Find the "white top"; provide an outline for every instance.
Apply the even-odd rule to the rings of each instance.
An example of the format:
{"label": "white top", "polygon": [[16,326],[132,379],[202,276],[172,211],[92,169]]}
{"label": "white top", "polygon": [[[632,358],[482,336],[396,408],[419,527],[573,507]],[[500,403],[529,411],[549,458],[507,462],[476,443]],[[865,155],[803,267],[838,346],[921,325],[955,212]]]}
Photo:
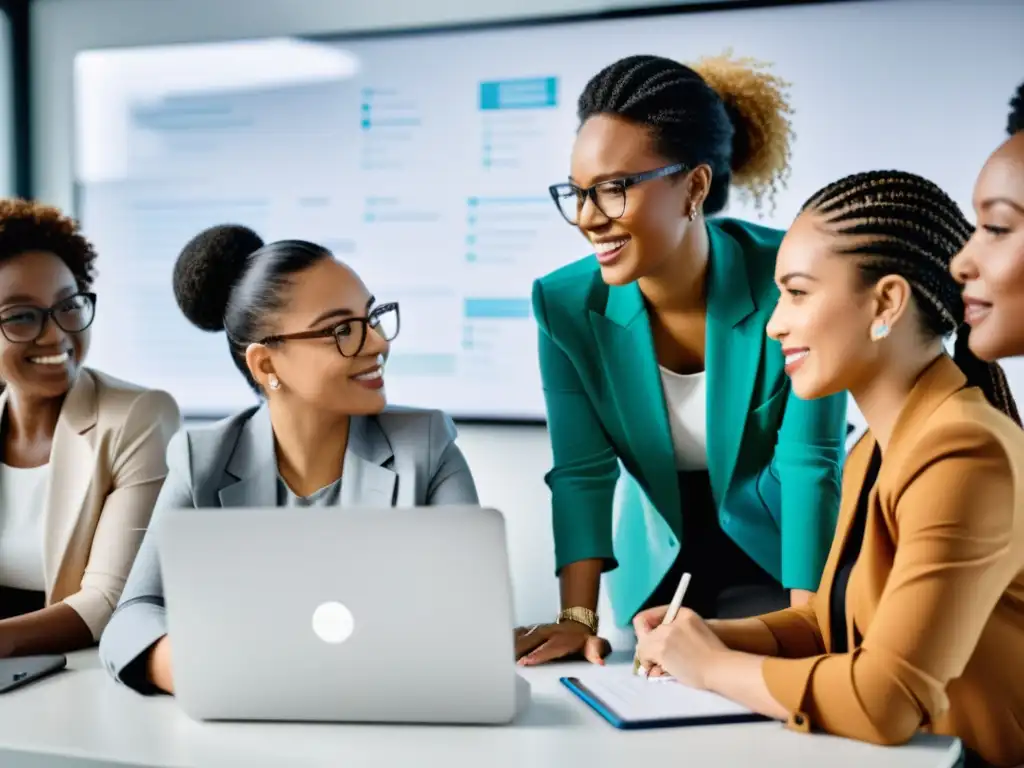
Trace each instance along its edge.
{"label": "white top", "polygon": [[43,539],[42,520],[45,507],[50,465],[33,468],[16,468],[0,463],[0,586],[29,590],[45,591],[43,560]]}
{"label": "white top", "polygon": [[706,372],[691,374],[678,374],[659,366],[676,461],[676,469],[684,471],[707,470],[706,414]]}

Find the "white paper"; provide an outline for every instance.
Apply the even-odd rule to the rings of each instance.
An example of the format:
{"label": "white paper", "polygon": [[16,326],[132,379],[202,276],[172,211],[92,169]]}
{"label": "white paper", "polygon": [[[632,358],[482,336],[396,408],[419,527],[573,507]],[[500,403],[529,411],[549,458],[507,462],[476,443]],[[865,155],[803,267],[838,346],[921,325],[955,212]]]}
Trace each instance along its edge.
{"label": "white paper", "polygon": [[595,668],[579,676],[580,683],[602,701],[617,715],[626,721],[643,721],[753,714],[751,710],[713,693],[692,688],[681,683],[672,678],[647,678],[632,674],[630,668],[611,667]]}

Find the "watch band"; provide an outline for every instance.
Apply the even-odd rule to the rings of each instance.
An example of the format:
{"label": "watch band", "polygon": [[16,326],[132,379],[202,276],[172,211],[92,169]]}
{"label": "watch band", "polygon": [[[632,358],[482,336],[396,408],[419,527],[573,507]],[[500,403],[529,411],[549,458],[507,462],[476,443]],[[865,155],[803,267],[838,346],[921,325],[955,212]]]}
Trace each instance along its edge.
{"label": "watch band", "polygon": [[598,632],[599,620],[597,614],[589,608],[581,607],[570,607],[561,611],[557,618],[557,623],[563,623],[567,621],[572,621],[583,625],[589,629],[595,636]]}

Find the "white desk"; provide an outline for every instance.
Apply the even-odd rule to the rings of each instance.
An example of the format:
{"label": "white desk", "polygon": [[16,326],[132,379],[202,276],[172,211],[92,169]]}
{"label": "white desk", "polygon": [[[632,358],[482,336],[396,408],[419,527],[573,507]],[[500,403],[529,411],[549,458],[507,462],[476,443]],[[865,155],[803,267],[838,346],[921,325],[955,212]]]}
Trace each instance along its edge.
{"label": "white desk", "polygon": [[0,764],[5,768],[95,768],[121,766],[282,768],[445,765],[496,768],[568,768],[572,765],[607,766],[684,764],[692,766],[779,768],[825,765],[836,768],[951,768],[960,753],[955,739],[922,736],[906,747],[885,749],[827,736],[795,734],[776,723],[764,723],[625,732],[610,727],[557,681],[560,676],[579,671],[582,664],[553,665],[524,671],[533,688],[531,707],[511,726],[493,727],[389,726],[195,723],[182,714],[171,697],[143,697],[113,682],[99,665],[94,650],[69,655],[68,671],[0,696]]}

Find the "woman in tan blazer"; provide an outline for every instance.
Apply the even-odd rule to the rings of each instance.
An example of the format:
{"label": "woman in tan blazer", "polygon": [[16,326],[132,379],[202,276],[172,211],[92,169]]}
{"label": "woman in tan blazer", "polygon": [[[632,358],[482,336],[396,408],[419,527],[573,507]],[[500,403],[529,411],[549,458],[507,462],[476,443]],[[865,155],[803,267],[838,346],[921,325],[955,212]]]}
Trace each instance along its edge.
{"label": "woman in tan blazer", "polygon": [[2,200],[0,208],[0,398],[0,657],[73,651],[96,642],[116,606],[166,474],[165,449],[180,422],[178,408],[168,393],[144,390],[83,367],[97,298],[90,291],[95,253],[74,222],[53,208],[19,200]]}
{"label": "woman in tan blazer", "polygon": [[808,605],[745,620],[706,623],[686,610],[669,626],[657,628],[664,610],[637,616],[638,653],[644,666],[716,692],[802,731],[817,730],[882,744],[902,744],[922,729],[960,737],[974,758],[1005,767],[1024,762],[1024,598],[1024,436],[1000,369],[975,359],[968,348],[966,330],[959,334],[952,361],[944,351],[943,337],[957,329],[964,312],[958,288],[947,270],[972,231],[954,202],[931,182],[903,172],[872,172],[846,178],[820,191],[807,204],[782,243],[775,274],[782,294],[767,331],[782,344],[795,393],[810,400],[848,389],[870,427],[847,460],[837,531],[817,594]]}

